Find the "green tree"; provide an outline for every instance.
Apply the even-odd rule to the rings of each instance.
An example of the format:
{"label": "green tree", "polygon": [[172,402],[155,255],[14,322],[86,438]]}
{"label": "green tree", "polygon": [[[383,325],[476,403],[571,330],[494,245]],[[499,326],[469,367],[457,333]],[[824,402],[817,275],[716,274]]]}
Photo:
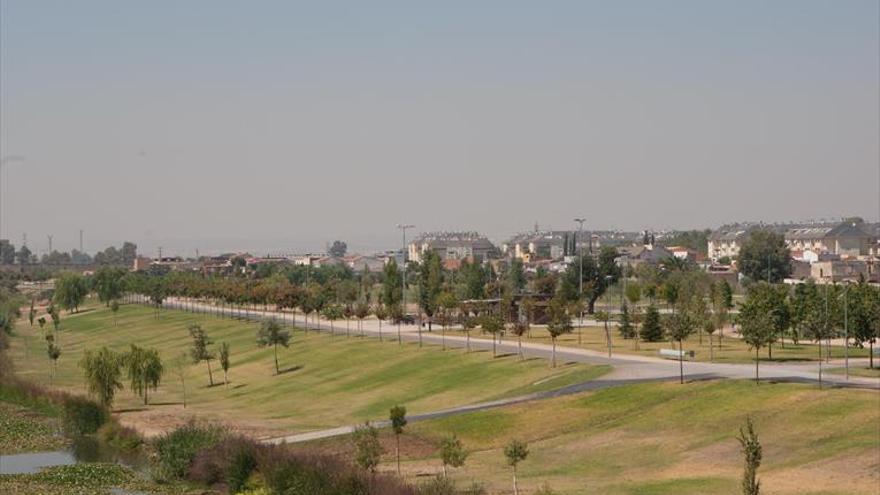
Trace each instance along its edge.
{"label": "green tree", "polygon": [[192,342],[190,349],[190,355],[194,363],[198,363],[202,361],[206,363],[209,375],[209,385],[213,387],[213,378],[210,361],[215,357],[214,353],[210,350],[210,346],[213,342],[199,324],[189,324],[188,329]]}
{"label": "green tree", "polygon": [[424,253],[422,261],[419,266],[419,293],[418,297],[419,305],[423,313],[427,316],[429,331],[432,331],[432,323],[434,315],[438,312],[439,307],[439,303],[438,299],[442,290],[443,278],[441,261],[439,256],[434,250],[429,250]]}
{"label": "green tree", "polygon": [[737,260],[737,265],[740,272],[753,280],[774,283],[780,282],[791,275],[791,260],[790,251],[786,246],[784,236],[766,229],[760,229],[752,232],[742,244]]}
{"label": "green tree", "polygon": [[636,282],[631,282],[627,284],[625,291],[626,298],[629,302],[631,304],[636,307],[640,301],[642,297],[642,289],[640,284]]}
{"label": "green tree", "polygon": [[94,280],[93,284],[100,301],[108,305],[112,301],[121,297],[124,289],[124,278],[127,272],[121,268],[105,266],[98,269],[94,276]]}
{"label": "green tree", "polygon": [[90,349],[86,351],[79,364],[84,372],[86,384],[90,393],[96,396],[104,407],[110,408],[114,399],[116,391],[122,389],[122,385],[120,381],[122,362],[122,357],[105,346],[97,350]]}
{"label": "green tree", "polygon": [[156,391],[164,373],[164,368],[157,349],[145,349],[132,344],[128,353],[121,357],[122,363],[129,379],[132,391],[137,395],[143,398],[145,406],[148,404],[148,392],[150,388]]}
{"label": "green tree", "polygon": [[343,313],[342,309],[339,305],[335,304],[330,304],[325,306],[321,312],[323,317],[330,322],[331,328],[331,335],[335,335],[335,331],[334,322],[342,317]]}
{"label": "green tree", "polygon": [[771,345],[775,338],[774,322],[771,314],[753,302],[744,304],[739,314],[740,332],[744,341],[748,344],[749,348],[755,350],[755,380],[757,385],[759,379],[759,350],[763,347]]}
{"label": "green tree", "polygon": [[476,327],[477,323],[477,319],[467,314],[465,312],[462,317],[462,328],[466,335],[466,352],[469,353],[471,352],[470,341],[470,335],[472,330]]}
{"label": "green tree", "polygon": [[511,294],[516,295],[522,294],[526,287],[527,281],[522,260],[518,258],[514,258],[510,263],[509,267],[506,274],[506,285]]}
{"label": "green tree", "polygon": [[680,376],[680,383],[683,383],[683,365],[684,355],[682,342],[690,336],[695,331],[696,323],[690,313],[686,311],[681,311],[678,313],[670,315],[665,319],[666,332],[669,339],[678,342],[679,354]]}
{"label": "green tree", "polygon": [[494,314],[486,314],[481,317],[480,321],[482,329],[492,335],[493,343],[493,358],[497,357],[497,349],[496,344],[501,332],[504,328],[504,322],[500,315]]}
{"label": "green tree", "polygon": [[55,343],[52,335],[48,333],[47,338],[47,355],[52,363],[52,370],[50,376],[50,382],[54,381],[54,377],[57,373],[57,362],[60,357],[61,353],[61,348]]}
{"label": "green tree", "polygon": [[82,275],[72,272],[63,272],[55,281],[54,301],[65,310],[76,312],[78,308],[83,302],[88,292],[88,287],[85,279]]}
{"label": "green tree", "polygon": [[718,293],[719,291],[720,297],[721,307],[728,310],[733,308],[733,289],[729,283],[723,279],[718,282],[719,286]]}
{"label": "green tree", "polygon": [[504,447],[504,454],[508,464],[513,468],[513,481],[514,495],[518,495],[517,472],[517,468],[520,462],[524,461],[528,456],[529,452],[527,444],[524,442],[514,439]]}
{"label": "green tree", "polygon": [[586,299],[586,312],[592,315],[595,311],[595,303],[607,290],[611,286],[615,284],[621,275],[621,270],[616,261],[618,254],[614,247],[602,247],[597,259],[588,254],[583,255],[582,259],[577,262],[569,264],[561,279],[559,289],[559,295],[569,303],[580,299],[581,274],[583,274],[583,292]]}
{"label": "green tree", "polygon": [[395,450],[398,476],[400,475],[400,436],[403,432],[404,428],[407,424],[406,413],[406,408],[400,405],[396,405],[390,409],[389,417],[396,440],[396,448]]}
{"label": "green tree", "polygon": [[452,435],[445,437],[441,440],[440,451],[443,468],[443,476],[447,477],[447,467],[458,468],[463,466],[468,456],[468,452],[463,447],[462,443],[456,435]]}
{"label": "green tree", "polygon": [[452,291],[447,290],[442,292],[438,297],[437,302],[443,313],[442,338],[442,348],[446,350],[445,338],[445,334],[447,326],[452,317],[453,310],[458,307],[459,303],[458,299]]}
{"label": "green tree", "polygon": [[60,313],[56,306],[50,304],[48,311],[53,323],[54,329],[57,333],[60,329],[61,319]]}
{"label": "green tree", "polygon": [[385,305],[390,307],[396,304],[400,304],[402,296],[402,275],[395,260],[392,257],[383,269],[382,294],[382,301]]}
{"label": "green tree", "polygon": [[342,257],[346,255],[347,249],[347,245],[344,241],[336,240],[332,244],[330,248],[329,247],[328,252],[331,256],[338,257]]}
{"label": "green tree", "polygon": [[743,495],[760,495],[760,482],[757,478],[757,471],[761,464],[762,460],[762,447],[755,432],[751,418],[747,418],[746,424],[744,428],[740,428],[738,439],[744,459],[744,472],[741,485]]}
{"label": "green tree", "polygon": [[858,347],[864,347],[866,343],[869,348],[869,368],[874,369],[874,345],[880,336],[880,288],[874,287],[863,281],[855,286],[850,286],[847,299],[849,332]]}
{"label": "green tree", "polygon": [[361,337],[364,337],[363,320],[369,316],[370,312],[370,308],[368,304],[364,301],[360,301],[355,305],[354,310],[354,315],[358,321],[358,327]]}
{"label": "green tree", "polygon": [[625,302],[621,309],[619,328],[619,332],[624,339],[632,339],[636,337],[635,327],[634,327],[628,306]]}
{"label": "green tree", "polygon": [[568,305],[564,299],[556,295],[549,303],[547,310],[549,320],[547,325],[547,329],[551,337],[552,345],[552,353],[551,366],[556,368],[556,342],[558,337],[564,334],[571,333],[572,329],[571,316],[568,309]]}
{"label": "green tree", "polygon": [[114,326],[118,326],[118,322],[117,317],[120,306],[118,300],[114,299],[110,304],[110,308],[113,314],[114,318]]}
{"label": "green tree", "polygon": [[33,299],[31,299],[30,303],[30,307],[28,315],[29,325],[33,326],[36,315],[36,313],[35,304]]}
{"label": "green tree", "polygon": [[355,459],[357,465],[369,472],[374,473],[380,461],[383,450],[379,441],[377,429],[368,422],[363,425],[356,428],[352,437],[356,452]]}
{"label": "green tree", "polygon": [[640,333],[642,340],[649,342],[659,342],[663,340],[663,330],[660,315],[656,307],[652,303],[646,310]]}
{"label": "green tree", "polygon": [[290,336],[290,332],[283,329],[274,319],[264,321],[257,333],[257,344],[261,347],[273,346],[274,352],[274,359],[276,375],[280,373],[277,350],[279,344],[286,348],[289,346]]}
{"label": "green tree", "polygon": [[380,343],[383,339],[382,330],[382,322],[388,318],[388,311],[385,305],[381,303],[377,303],[373,308],[373,315],[377,318],[378,324],[379,337]]}
{"label": "green tree", "polygon": [[224,373],[224,385],[228,388],[228,371],[230,367],[230,345],[226,342],[221,342],[219,349],[219,361],[222,369]]}

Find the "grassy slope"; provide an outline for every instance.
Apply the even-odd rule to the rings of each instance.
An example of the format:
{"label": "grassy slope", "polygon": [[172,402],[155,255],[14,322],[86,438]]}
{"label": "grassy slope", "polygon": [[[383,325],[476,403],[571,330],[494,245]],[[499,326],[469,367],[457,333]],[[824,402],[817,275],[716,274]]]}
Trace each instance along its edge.
{"label": "grassy slope", "polygon": [[[718,347],[718,335],[714,341],[714,362],[727,363],[754,363],[754,353],[741,339],[728,337],[721,338],[721,348]],[[607,352],[604,327],[585,327],[581,331],[581,343],[579,344],[577,327],[571,334],[564,335],[557,339],[557,344],[572,347],[579,347],[603,352]],[[617,328],[612,326],[609,330],[612,334],[612,353],[635,354],[657,357],[659,348],[673,348],[669,342],[639,342],[639,349],[635,351],[633,341],[624,339],[619,334]],[[773,345],[772,354],[774,362],[816,360],[818,356],[818,346],[807,342],[796,345],[786,341],[785,348],[778,344]],[[682,343],[685,350],[694,350],[696,361],[710,361],[710,349],[707,335],[702,335],[702,345],[697,334]],[[549,335],[544,327],[533,327],[531,333],[531,338],[524,336],[523,342],[529,342],[547,344],[551,343]],[[868,358],[868,349],[850,348],[849,353],[850,358]],[[844,349],[840,347],[832,347],[832,357],[836,359],[844,357]],[[768,351],[764,348],[761,352],[761,361],[768,361]],[[479,329],[472,331],[472,336],[489,337],[481,335]],[[516,341],[516,336],[507,334],[505,340]],[[460,330],[448,334],[463,335]]]}
{"label": "grassy slope", "polygon": [[[436,444],[442,436],[454,431],[473,452],[466,467],[455,475],[462,480],[488,480],[495,489],[508,489],[509,470],[504,463],[501,447],[515,437],[530,442],[530,456],[521,466],[522,484],[532,490],[545,482],[565,493],[654,494],[738,493],[741,460],[735,435],[748,414],[753,416],[765,454],[760,474],[768,493],[875,493],[880,480],[880,395],[873,391],[843,390],[819,391],[811,386],[784,384],[756,386],[746,380],[687,384],[648,384],[634,385],[413,424],[409,429],[414,442]],[[429,472],[440,468],[433,455],[407,461],[409,472]]]}
{"label": "grassy slope", "polygon": [[[186,329],[187,323],[199,321],[215,342],[227,341],[233,350],[229,387],[207,387],[207,367],[203,364],[185,366],[189,407],[184,412],[219,419],[258,420],[261,427],[298,431],[329,427],[385,417],[392,404],[403,403],[413,413],[462,405],[513,393],[526,393],[547,388],[548,376],[561,386],[575,377],[584,381],[608,370],[604,367],[568,366],[552,370],[541,360],[517,361],[515,357],[493,359],[485,352],[466,354],[462,351],[441,351],[434,345],[420,351],[414,344],[381,343],[373,339],[355,342],[344,337],[296,331],[290,349],[279,349],[280,368],[291,370],[275,377],[271,348],[259,349],[255,343],[256,324],[173,311],[163,311],[159,320],[155,319],[153,310],[139,306],[125,306],[119,311],[117,327],[111,311],[101,308],[78,315],[63,316],[60,341],[63,351],[54,385],[76,391],[83,391],[81,370],[76,365],[85,349],[105,345],[122,352],[131,343],[158,348],[168,370],[159,391],[153,396],[151,409],[181,415],[181,386],[170,366],[171,359],[186,352],[190,341]],[[25,321],[13,341],[12,355],[21,376],[42,383],[48,383],[48,363],[39,331],[28,327]],[[119,393],[116,408],[142,408],[138,399],[126,390]],[[213,364],[215,382],[222,382],[222,373],[216,360]]]}

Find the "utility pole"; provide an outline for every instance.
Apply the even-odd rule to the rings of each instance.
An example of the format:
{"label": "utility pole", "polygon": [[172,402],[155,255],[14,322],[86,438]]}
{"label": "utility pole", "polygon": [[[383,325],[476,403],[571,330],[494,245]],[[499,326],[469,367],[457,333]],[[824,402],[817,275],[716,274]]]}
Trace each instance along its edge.
{"label": "utility pole", "polygon": [[158,261],[161,262],[162,260],[162,250],[163,250],[162,246],[159,246],[158,249]]}
{"label": "utility pole", "polygon": [[52,245],[53,239],[53,235],[47,235],[48,239],[48,254],[50,257],[53,251]]}
{"label": "utility pole", "polygon": [[406,305],[406,291],[407,269],[407,257],[406,234],[406,230],[415,227],[413,224],[398,224],[396,227],[402,231],[403,241],[403,255],[402,259],[403,269],[402,303],[402,308],[404,316],[407,314]]}
{"label": "utility pole", "polygon": [[81,254],[84,253],[83,248],[83,231],[81,228],[79,231],[79,250]]}

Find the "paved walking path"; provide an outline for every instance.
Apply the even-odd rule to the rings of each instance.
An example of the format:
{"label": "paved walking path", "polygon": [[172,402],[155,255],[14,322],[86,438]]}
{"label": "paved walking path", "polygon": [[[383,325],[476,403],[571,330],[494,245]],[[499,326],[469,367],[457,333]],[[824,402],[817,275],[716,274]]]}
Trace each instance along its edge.
{"label": "paved walking path", "polygon": [[[609,358],[606,353],[557,345],[556,358],[560,363],[571,362],[612,365],[613,371],[599,379],[551,391],[469,405],[412,416],[410,420],[417,421],[476,411],[538,399],[646,381],[672,381],[680,378],[679,361],[629,354],[616,354]],[[293,324],[294,318],[297,326],[320,330],[342,335],[346,333],[345,321],[331,322],[312,316],[306,326],[302,315],[251,309],[247,311],[169,298],[163,305],[168,308],[191,310],[217,315],[224,314],[255,321],[271,318]],[[684,377],[688,381],[714,379],[755,379],[755,365],[749,364],[690,362],[686,361],[682,364]],[[805,383],[818,383],[820,363],[814,362],[801,363],[760,363],[760,380]],[[822,373],[822,383],[831,386],[880,390],[880,379],[852,376],[847,380],[843,375]],[[359,330],[352,321],[350,334],[358,335],[362,332],[368,336],[392,340],[398,339],[398,325],[381,324],[376,320],[364,320]],[[299,442],[352,433],[354,426],[341,427],[269,439],[270,443]],[[523,356],[550,359],[552,355],[552,345],[529,342],[522,342]],[[401,325],[399,337],[403,342],[417,342],[420,338],[417,325]],[[502,341],[495,343],[498,354],[518,354],[517,342]],[[474,350],[493,350],[493,340],[471,337],[469,345]],[[466,337],[446,335],[445,346],[453,348],[463,348],[468,345]],[[424,344],[440,345],[444,339],[434,332],[421,331],[421,339]],[[841,366],[836,364],[822,364],[823,368]],[[375,426],[385,426],[387,422],[379,421]]]}

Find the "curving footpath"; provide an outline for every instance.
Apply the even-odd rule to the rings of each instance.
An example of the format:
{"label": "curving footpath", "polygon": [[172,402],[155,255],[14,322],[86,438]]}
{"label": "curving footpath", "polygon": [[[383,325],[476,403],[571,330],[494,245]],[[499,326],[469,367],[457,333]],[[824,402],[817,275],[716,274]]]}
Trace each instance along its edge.
{"label": "curving footpath", "polygon": [[[619,353],[609,358],[605,353],[585,349],[557,346],[556,355],[557,361],[612,365],[613,371],[597,379],[556,390],[458,407],[411,416],[410,421],[431,419],[586,391],[648,381],[670,381],[679,379],[679,361]],[[684,366],[684,378],[689,381],[719,379],[754,379],[756,369],[750,364],[737,364],[694,362],[685,361]],[[242,311],[172,298],[162,304],[166,308],[200,312],[211,315],[222,315],[255,321],[274,319],[292,323],[291,314],[274,311],[256,310]],[[761,380],[774,382],[819,383],[819,364],[810,363],[762,363],[760,367]],[[840,375],[822,374],[822,384],[830,386],[880,390],[880,379],[851,376],[848,380]],[[309,432],[264,440],[269,443],[300,442],[352,433],[354,426],[342,426],[337,428]],[[553,347],[545,344],[522,342],[523,356],[550,360]],[[297,325],[312,330],[331,331],[330,321],[310,319],[307,326],[301,315],[295,320]],[[417,326],[411,325],[401,327],[400,338],[406,342],[417,342],[419,338]],[[364,320],[362,327],[364,335],[378,337],[380,332],[377,320]],[[472,336],[470,342],[471,349],[492,350],[492,340]],[[502,341],[495,344],[500,354],[518,354],[516,342]],[[444,340],[447,347],[464,348],[467,344],[465,337],[447,335]],[[421,341],[426,344],[441,345],[442,336],[422,330]],[[386,324],[382,326],[382,336],[388,340],[397,340],[398,327]],[[345,326],[335,323],[335,333],[341,336],[345,331]],[[387,426],[387,421],[376,421],[375,426]]]}

